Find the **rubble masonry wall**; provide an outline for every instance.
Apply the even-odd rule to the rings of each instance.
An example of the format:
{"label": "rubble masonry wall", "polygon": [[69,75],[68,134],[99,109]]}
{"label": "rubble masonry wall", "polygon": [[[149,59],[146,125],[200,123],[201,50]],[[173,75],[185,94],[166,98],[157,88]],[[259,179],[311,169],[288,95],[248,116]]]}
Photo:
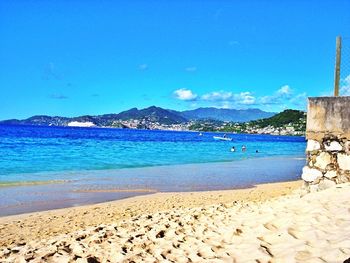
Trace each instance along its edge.
{"label": "rubble masonry wall", "polygon": [[315,97],[308,100],[307,124],[306,131],[307,146],[306,150],[307,160],[306,166],[303,168],[302,179],[304,180],[306,188],[310,191],[316,191],[325,189],[339,183],[350,182],[350,97]]}

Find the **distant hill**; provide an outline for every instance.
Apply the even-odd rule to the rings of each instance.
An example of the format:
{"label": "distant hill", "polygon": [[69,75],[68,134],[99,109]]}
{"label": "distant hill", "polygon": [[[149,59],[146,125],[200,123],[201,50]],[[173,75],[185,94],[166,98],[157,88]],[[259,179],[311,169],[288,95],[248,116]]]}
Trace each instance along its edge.
{"label": "distant hill", "polygon": [[141,123],[156,123],[164,125],[168,125],[185,123],[192,120],[208,120],[234,122],[243,122],[255,120],[272,116],[274,113],[264,111],[257,109],[249,109],[243,110],[208,108],[199,108],[194,110],[180,111],[169,110],[154,106],[143,109],[134,108],[115,114],[93,115],[87,115],[76,117],[64,117],[40,115],[35,116],[22,120],[12,119],[10,120],[0,121],[0,124],[27,125],[54,126],[66,126],[71,122],[89,122],[99,127],[117,127],[124,127],[121,121],[134,120],[138,120],[141,124],[137,127],[149,127],[147,126],[142,126]]}
{"label": "distant hill", "polygon": [[284,125],[293,124],[295,125],[300,124],[306,123],[306,113],[302,111],[288,109],[269,118],[262,119],[254,121],[249,122],[249,124],[254,125],[256,125],[263,128],[268,126],[279,127],[283,127]]}
{"label": "distant hill", "polygon": [[305,134],[306,124],[306,113],[302,111],[294,110],[286,110],[271,117],[247,122],[224,122],[208,120],[208,121],[199,120],[192,122],[189,128],[190,130],[201,131],[217,131],[224,132],[243,133],[262,134],[285,135],[301,136]]}
{"label": "distant hill", "polygon": [[128,120],[132,119],[137,120],[145,120],[149,122],[156,122],[167,125],[172,124],[177,124],[187,122],[188,120],[180,115],[171,111],[163,109],[159,107],[151,106],[151,107],[139,110],[137,108],[133,108],[129,110],[121,112],[118,114],[107,114],[94,116],[90,115],[75,117],[70,118],[66,117],[39,115],[30,117],[30,118],[22,120],[12,119],[10,120],[0,121],[0,124],[23,125],[55,126],[67,126],[71,122],[91,122],[98,126],[113,126],[113,123],[120,120]]}
{"label": "distant hill", "polygon": [[244,122],[270,117],[276,114],[272,112],[266,112],[259,109],[244,109],[240,110],[234,109],[222,109],[210,107],[208,108],[201,108],[179,112],[179,114],[187,119],[194,120],[203,120],[207,119],[221,121]]}
{"label": "distant hill", "polygon": [[13,119],[1,121],[0,124],[19,125],[31,125],[46,126],[50,125],[59,126],[65,126],[69,123],[70,118],[54,116],[55,117],[43,115],[37,115],[23,120]]}

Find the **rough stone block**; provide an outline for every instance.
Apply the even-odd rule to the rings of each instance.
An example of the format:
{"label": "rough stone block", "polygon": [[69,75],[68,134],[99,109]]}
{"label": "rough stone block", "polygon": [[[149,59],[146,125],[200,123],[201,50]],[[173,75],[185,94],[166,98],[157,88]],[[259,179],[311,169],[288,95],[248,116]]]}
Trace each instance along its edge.
{"label": "rough stone block", "polygon": [[330,141],[332,142],[325,142],[324,145],[325,150],[328,151],[333,152],[338,151],[342,151],[343,147],[342,146],[339,142],[335,141]]}
{"label": "rough stone block", "polygon": [[328,164],[325,169],[327,171],[332,171],[337,170],[337,167],[335,163],[330,163],[332,164]]}
{"label": "rough stone block", "polygon": [[325,152],[321,152],[316,158],[316,161],[315,166],[321,169],[325,169],[327,166],[327,165],[331,163],[331,159],[332,159],[330,154]]}
{"label": "rough stone block", "polygon": [[308,151],[308,152],[320,150],[321,146],[319,142],[315,140],[308,140],[307,142],[307,146],[306,151]]}
{"label": "rough stone block", "polygon": [[338,153],[337,156],[338,164],[340,169],[345,170],[350,170],[350,155],[348,154],[342,153]]}
{"label": "rough stone block", "polygon": [[341,173],[337,176],[336,181],[338,184],[342,183],[346,183],[350,181],[350,171],[349,173],[343,172]]}
{"label": "rough stone block", "polygon": [[324,175],[325,177],[330,179],[333,178],[337,177],[337,175],[338,175],[336,171],[332,170],[334,171],[327,171]]}
{"label": "rough stone block", "polygon": [[350,154],[350,141],[346,141],[344,144],[344,149],[346,153]]}
{"label": "rough stone block", "polygon": [[313,182],[321,178],[322,178],[323,175],[322,172],[316,169],[310,168],[307,166],[306,165],[303,169],[302,178],[304,181],[309,182]]}
{"label": "rough stone block", "polygon": [[309,156],[308,154],[308,159],[314,164],[316,161],[317,154],[310,154]]}

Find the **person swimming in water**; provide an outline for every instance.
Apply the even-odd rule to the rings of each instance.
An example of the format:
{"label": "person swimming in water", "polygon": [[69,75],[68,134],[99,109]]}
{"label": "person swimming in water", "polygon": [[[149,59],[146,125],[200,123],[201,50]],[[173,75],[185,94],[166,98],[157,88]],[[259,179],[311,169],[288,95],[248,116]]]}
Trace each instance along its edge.
{"label": "person swimming in water", "polygon": [[244,144],[242,147],[242,152],[245,152],[246,150],[246,146]]}
{"label": "person swimming in water", "polygon": [[235,147],[233,146],[232,145],[231,152],[235,152]]}

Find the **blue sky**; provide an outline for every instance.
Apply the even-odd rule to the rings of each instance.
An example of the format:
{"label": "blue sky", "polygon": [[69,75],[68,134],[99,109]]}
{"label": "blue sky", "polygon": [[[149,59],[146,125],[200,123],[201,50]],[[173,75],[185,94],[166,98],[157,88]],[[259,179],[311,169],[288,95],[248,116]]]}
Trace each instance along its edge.
{"label": "blue sky", "polygon": [[[350,1],[263,1],[204,1],[78,1],[8,1],[0,1],[0,119],[23,118],[38,114],[69,116],[92,114],[114,113],[133,107],[141,108],[153,105],[180,110],[206,106],[233,108],[259,108],[269,111],[280,111],[286,108],[305,109],[306,96],[316,96],[332,94],[334,63],[335,39],[337,35],[350,36]],[[350,89],[345,85],[342,90],[345,95]]]}

